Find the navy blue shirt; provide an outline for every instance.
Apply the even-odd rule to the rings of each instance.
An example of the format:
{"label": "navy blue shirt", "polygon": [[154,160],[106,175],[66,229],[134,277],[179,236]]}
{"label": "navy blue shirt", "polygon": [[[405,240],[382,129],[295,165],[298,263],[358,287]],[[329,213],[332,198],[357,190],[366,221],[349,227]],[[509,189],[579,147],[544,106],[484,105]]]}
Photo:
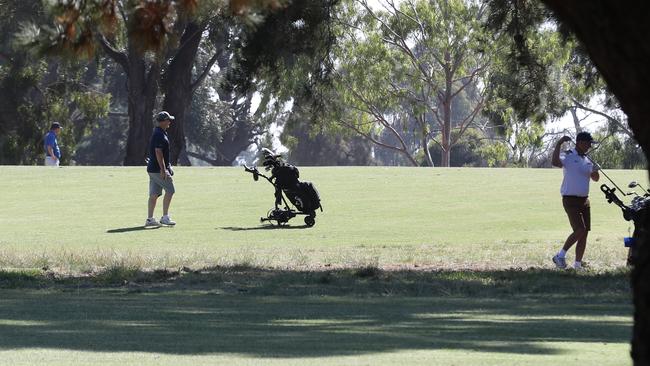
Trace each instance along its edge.
{"label": "navy blue shirt", "polygon": [[160,173],[160,167],[157,160],[155,150],[157,148],[162,149],[165,166],[166,170],[170,168],[170,146],[168,136],[165,130],[159,127],[155,127],[152,134],[149,145],[149,159],[147,167],[147,172],[152,173]]}

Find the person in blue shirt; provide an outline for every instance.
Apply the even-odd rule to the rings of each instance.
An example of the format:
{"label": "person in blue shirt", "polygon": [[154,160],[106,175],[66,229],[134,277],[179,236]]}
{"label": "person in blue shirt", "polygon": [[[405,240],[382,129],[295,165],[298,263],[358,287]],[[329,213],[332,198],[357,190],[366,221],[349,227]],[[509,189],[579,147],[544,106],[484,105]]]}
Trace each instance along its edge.
{"label": "person in blue shirt", "polygon": [[[175,192],[173,177],[173,172],[170,161],[170,145],[168,136],[166,132],[175,118],[166,111],[161,111],[156,117],[157,126],[154,129],[149,143],[148,156],[147,171],[149,175],[149,187],[148,216],[145,222],[145,227],[160,226],[163,224],[172,226],[176,224],[169,215],[169,209],[172,197]],[[154,217],[154,212],[158,197],[162,195],[163,188],[166,191],[163,199],[163,214],[159,223]]]}
{"label": "person in blue shirt", "polygon": [[58,122],[52,122],[50,129],[44,138],[44,142],[45,158],[44,162],[45,166],[54,166],[56,167],[60,165],[61,152],[58,144],[57,137],[61,132],[62,128]]}

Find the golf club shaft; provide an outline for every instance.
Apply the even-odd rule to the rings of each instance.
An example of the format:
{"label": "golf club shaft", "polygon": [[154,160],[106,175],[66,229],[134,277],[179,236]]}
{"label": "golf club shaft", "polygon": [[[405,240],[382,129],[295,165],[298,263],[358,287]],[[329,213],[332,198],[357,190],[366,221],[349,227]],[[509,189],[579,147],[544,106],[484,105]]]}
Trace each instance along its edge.
{"label": "golf club shaft", "polygon": [[[585,153],[585,157],[586,157],[594,164],[599,167],[598,171],[608,180],[614,185],[614,187],[618,189],[622,194],[627,195],[612,179],[608,176],[600,166],[600,165],[593,161],[593,160],[589,154],[590,153]],[[572,141],[575,146],[575,143],[572,139]]]}
{"label": "golf club shaft", "polygon": [[[606,178],[608,180],[613,184],[615,188],[619,190],[622,194],[627,195],[613,180],[609,177],[597,163],[593,161],[593,160],[589,155],[589,153],[585,153],[585,157],[586,157],[594,164],[599,167],[599,172],[603,174]],[[576,143],[573,139],[569,140],[574,146],[574,151],[576,148]]]}
{"label": "golf club shaft", "polygon": [[[605,176],[621,193],[626,194],[609,176],[604,172],[602,168],[598,170],[600,171],[599,172],[603,174],[603,176]],[[593,164],[593,159],[592,161],[590,157],[588,157],[589,159]]]}

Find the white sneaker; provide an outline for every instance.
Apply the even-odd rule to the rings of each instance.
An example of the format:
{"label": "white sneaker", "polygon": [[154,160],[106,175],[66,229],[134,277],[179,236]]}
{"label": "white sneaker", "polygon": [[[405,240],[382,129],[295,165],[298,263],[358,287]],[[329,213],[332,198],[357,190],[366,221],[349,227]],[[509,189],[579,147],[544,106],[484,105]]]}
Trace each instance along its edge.
{"label": "white sneaker", "polygon": [[176,225],[176,222],[172,220],[171,219],[169,216],[163,216],[162,218],[161,216],[160,222],[161,224],[173,226],[174,225]]}
{"label": "white sneaker", "polygon": [[574,262],[573,268],[574,270],[579,272],[588,270],[587,269],[587,268],[581,264],[575,263]]}
{"label": "white sneaker", "polygon": [[552,257],[552,260],[554,264],[555,264],[557,268],[563,269],[567,267],[566,261],[564,257],[559,257],[556,253],[556,255]]}
{"label": "white sneaker", "polygon": [[143,226],[148,227],[159,227],[162,225],[154,218],[148,218],[147,220],[146,218],[145,225]]}

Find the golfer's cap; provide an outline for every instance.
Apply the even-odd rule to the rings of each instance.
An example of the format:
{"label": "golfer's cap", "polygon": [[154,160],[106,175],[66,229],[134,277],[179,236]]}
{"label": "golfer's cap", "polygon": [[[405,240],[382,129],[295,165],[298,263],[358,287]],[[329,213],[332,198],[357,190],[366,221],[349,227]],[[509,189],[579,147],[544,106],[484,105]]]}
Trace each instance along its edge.
{"label": "golfer's cap", "polygon": [[591,143],[593,143],[595,142],[592,136],[589,132],[581,132],[577,134],[576,138],[576,142],[581,141],[587,141]]}
{"label": "golfer's cap", "polygon": [[162,111],[157,114],[156,119],[158,122],[168,120],[172,121],[176,118],[166,111]]}
{"label": "golfer's cap", "polygon": [[62,127],[59,122],[53,122],[51,125],[50,130],[53,130],[58,128],[62,128]]}

